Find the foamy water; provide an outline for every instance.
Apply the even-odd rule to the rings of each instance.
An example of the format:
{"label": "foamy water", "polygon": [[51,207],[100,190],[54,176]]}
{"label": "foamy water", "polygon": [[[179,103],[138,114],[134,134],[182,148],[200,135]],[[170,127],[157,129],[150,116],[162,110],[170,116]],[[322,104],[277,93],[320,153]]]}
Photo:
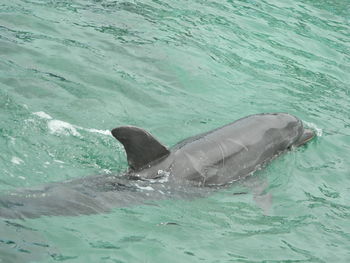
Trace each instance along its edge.
{"label": "foamy water", "polygon": [[102,130],[91,128],[86,128],[82,127],[60,120],[53,119],[50,115],[42,111],[32,113],[42,119],[48,120],[48,121],[47,125],[50,132],[50,133],[55,134],[68,136],[69,135],[78,136],[78,137],[82,135],[77,131],[80,130],[86,131],[92,133],[96,133],[104,135],[111,136],[111,132],[108,130]]}

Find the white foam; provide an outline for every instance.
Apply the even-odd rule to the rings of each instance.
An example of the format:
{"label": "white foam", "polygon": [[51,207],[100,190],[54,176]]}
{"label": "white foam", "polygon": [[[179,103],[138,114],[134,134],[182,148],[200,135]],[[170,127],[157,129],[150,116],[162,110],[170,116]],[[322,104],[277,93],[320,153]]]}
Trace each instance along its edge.
{"label": "white foam", "polygon": [[9,136],[11,144],[15,144],[16,139],[13,137]]}
{"label": "white foam", "polygon": [[170,174],[171,173],[163,170],[158,170],[157,174],[161,176],[162,176],[158,181],[159,183],[163,183],[168,182]]}
{"label": "white foam", "polygon": [[52,119],[52,117],[46,113],[42,111],[38,112],[34,112],[33,114],[43,119],[48,119],[48,120]]}
{"label": "white foam", "polygon": [[321,137],[323,134],[323,130],[320,128],[316,126],[316,124],[309,122],[303,121],[303,122],[307,128],[309,128],[315,131],[316,135],[319,137]]}
{"label": "white foam", "polygon": [[11,160],[12,163],[18,165],[20,165],[25,162],[21,159],[17,157],[13,156]]}
{"label": "white foam", "polygon": [[48,123],[48,127],[51,133],[56,134],[66,135],[81,136],[80,134],[74,126],[74,125],[71,124],[63,121],[57,120],[50,120]]}
{"label": "white foam", "polygon": [[42,111],[31,113],[43,119],[49,120],[48,123],[48,127],[51,133],[55,134],[68,135],[79,136],[80,138],[81,134],[77,131],[79,130],[88,131],[86,132],[102,134],[104,135],[111,136],[111,132],[108,130],[102,130],[91,128],[86,128],[71,124],[67,122],[59,120],[54,119],[48,114]]}
{"label": "white foam", "polygon": [[30,124],[35,122],[35,120],[30,118],[31,119],[27,119],[24,121],[26,124]]}
{"label": "white foam", "polygon": [[80,127],[78,127],[76,128],[82,129],[89,132],[93,133],[97,133],[105,135],[107,135],[111,136],[111,132],[108,130],[104,130],[92,129],[88,129]]}
{"label": "white foam", "polygon": [[147,187],[140,186],[137,184],[135,184],[136,187],[142,190],[153,191],[155,190],[150,186],[145,186]]}
{"label": "white foam", "polygon": [[[169,181],[170,172],[169,172],[162,170],[158,170],[157,173],[158,177],[154,179],[145,179],[148,181],[153,184],[154,183],[165,183]],[[138,173],[136,176],[140,177],[139,176]]]}
{"label": "white foam", "polygon": [[102,171],[106,174],[111,174],[112,173],[111,170],[107,169],[103,169]]}

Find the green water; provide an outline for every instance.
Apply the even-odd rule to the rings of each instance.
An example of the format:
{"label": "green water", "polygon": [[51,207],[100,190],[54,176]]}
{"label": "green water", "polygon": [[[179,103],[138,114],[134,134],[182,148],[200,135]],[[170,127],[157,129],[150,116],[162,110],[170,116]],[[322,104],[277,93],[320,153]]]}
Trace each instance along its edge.
{"label": "green water", "polygon": [[[305,147],[286,154],[275,160],[265,169],[254,173],[255,185],[264,185],[264,194],[272,195],[272,205],[265,212],[254,200],[254,189],[238,184],[202,199],[161,201],[148,205],[115,209],[112,213],[74,217],[46,217],[28,220],[0,220],[0,262],[295,262],[350,262],[350,256],[350,36],[350,2],[346,0],[221,1],[149,0],[140,1],[68,0],[2,0],[0,8],[0,192],[96,174],[118,173],[126,168],[126,159],[122,148],[106,131],[120,125],[137,125],[148,130],[169,146],[187,137],[216,128],[246,115],[263,112],[288,112],[301,118],[317,131],[319,136]],[[237,195],[232,193],[244,191],[249,193]]]}

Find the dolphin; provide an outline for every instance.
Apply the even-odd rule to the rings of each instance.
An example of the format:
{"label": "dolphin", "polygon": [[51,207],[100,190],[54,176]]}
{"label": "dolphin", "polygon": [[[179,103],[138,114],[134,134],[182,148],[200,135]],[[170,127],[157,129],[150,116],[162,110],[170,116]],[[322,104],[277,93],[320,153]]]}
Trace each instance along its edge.
{"label": "dolphin", "polygon": [[157,200],[173,198],[194,198],[204,196],[215,190],[229,185],[248,176],[282,153],[294,147],[300,146],[311,140],[315,135],[312,130],[304,128],[301,120],[289,113],[265,113],[247,116],[227,125],[184,140],[169,149],[152,136],[149,132],[135,126],[124,126],[113,129],[111,133],[125,148],[129,169],[120,175],[96,175],[67,181],[48,184],[34,188],[19,190],[0,197],[0,217],[7,218],[34,218],[42,216],[66,216],[85,215],[108,212],[113,208],[145,203],[149,200]]}

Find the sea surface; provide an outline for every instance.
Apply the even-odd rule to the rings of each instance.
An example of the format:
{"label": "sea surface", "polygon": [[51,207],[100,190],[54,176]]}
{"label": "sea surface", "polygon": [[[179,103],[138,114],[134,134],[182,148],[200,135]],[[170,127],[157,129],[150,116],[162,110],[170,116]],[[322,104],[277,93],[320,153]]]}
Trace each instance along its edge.
{"label": "sea surface", "polygon": [[0,4],[0,193],[97,174],[117,174],[127,169],[126,157],[122,146],[109,134],[111,129],[121,125],[136,125],[149,131],[165,144],[171,146],[183,139],[218,127],[250,114],[265,112],[286,112],[296,115],[317,133],[318,137],[304,147],[286,153],[248,179],[206,197],[187,200],[162,200],[143,205],[117,208],[110,213],[75,217],[45,217],[21,220],[0,219],[0,263],[25,262],[118,262],[255,262],[350,262],[350,0],[221,0],[136,0],[132,1],[80,0],[2,0]]}

